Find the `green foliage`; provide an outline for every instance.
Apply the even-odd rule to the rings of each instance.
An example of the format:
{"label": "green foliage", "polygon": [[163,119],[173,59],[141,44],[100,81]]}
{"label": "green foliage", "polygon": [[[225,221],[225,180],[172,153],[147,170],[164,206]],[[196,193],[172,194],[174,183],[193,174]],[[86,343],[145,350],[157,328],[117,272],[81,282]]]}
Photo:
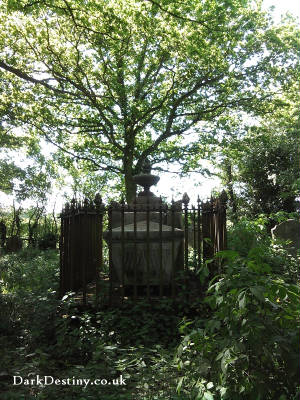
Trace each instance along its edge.
{"label": "green foliage", "polygon": [[[21,136],[18,131],[11,133],[5,124],[0,124],[0,191],[9,194],[13,194],[18,201],[26,200],[30,198],[34,200],[45,201],[46,194],[50,192],[51,184],[51,178],[58,177],[51,163],[47,161],[43,155],[36,139],[30,138],[28,133],[26,136]],[[27,157],[26,162],[23,161]]]}
{"label": "green foliage", "polygon": [[254,220],[250,220],[246,218],[241,218],[239,221],[228,228],[228,248],[239,252],[243,256],[247,256],[248,253],[253,247],[264,246],[266,251],[271,241],[270,237],[267,236],[266,227],[268,220],[264,215],[259,215],[261,216]]}
{"label": "green foliage", "polygon": [[[272,241],[265,233],[266,218],[262,217],[258,220],[250,222],[245,220],[232,227],[229,236],[230,250],[219,252],[216,259],[222,260],[223,273],[212,280],[205,296],[201,291],[201,282],[210,266],[208,261],[200,275],[192,271],[180,278],[181,290],[174,302],[170,300],[132,302],[126,299],[122,305],[97,309],[79,304],[76,293],[67,293],[62,300],[57,298],[58,274],[58,252],[49,250],[26,249],[17,254],[5,254],[0,259],[0,327],[2,335],[0,341],[0,353],[4,374],[0,375],[1,398],[8,400],[34,398],[40,400],[63,398],[67,400],[78,399],[99,400],[99,395],[108,400],[130,399],[161,400],[229,399],[234,400],[272,400],[277,399],[296,400],[297,390],[300,315],[299,310],[300,291],[297,280],[297,263],[276,241]],[[33,376],[37,374],[63,377],[116,379],[121,375],[126,381],[126,386],[65,386],[27,387],[23,385],[12,387],[10,380],[12,375]]]}
{"label": "green foliage", "polygon": [[8,159],[2,159],[4,160],[0,160],[0,179],[1,183],[0,190],[5,193],[12,193],[14,185],[13,184],[13,180],[18,178],[20,179],[24,178],[25,174],[23,170],[7,160]]}
{"label": "green foliage", "polygon": [[22,290],[22,294],[33,293],[41,295],[47,293],[49,289],[57,290],[58,264],[58,255],[57,251],[48,251],[43,254],[36,249],[25,249],[20,253],[0,256],[0,265],[1,287],[3,293],[16,293]]}
{"label": "green foliage", "polygon": [[[299,373],[299,337],[300,315],[299,310],[300,290],[298,285],[290,279],[290,274],[283,273],[286,268],[281,264],[283,251],[273,247],[266,255],[266,246],[252,247],[245,256],[233,250],[223,251],[216,255],[223,260],[224,273],[212,281],[204,301],[211,307],[212,315],[200,328],[185,329],[186,334],[177,350],[177,362],[182,374],[181,391],[193,393],[194,399],[258,399],[271,400],[276,398],[295,399],[297,392],[297,377]],[[285,262],[293,270],[295,264]]]}
{"label": "green foliage", "polygon": [[0,208],[0,212],[1,220],[4,224],[6,228],[6,243],[4,247],[5,250],[9,250],[9,242],[11,241],[22,242],[23,248],[39,246],[43,251],[49,248],[55,249],[58,241],[58,233],[59,225],[55,213],[49,214],[45,213],[45,205],[42,203],[30,208],[24,209],[20,207],[17,210],[15,207],[3,209]]}
{"label": "green foliage", "polygon": [[219,137],[220,148],[217,159],[217,163],[221,168],[221,177],[228,190],[231,215],[235,220],[239,217],[247,215],[254,219],[260,214],[274,214],[278,212],[289,213],[296,211],[297,204],[295,200],[299,195],[300,188],[299,183],[299,130],[300,122],[298,112],[299,106],[298,85],[293,85],[289,90],[285,90],[279,99],[281,103],[280,107],[272,113],[248,122],[240,118],[230,116],[221,118],[218,122],[219,127],[215,130]]}
{"label": "green foliage", "polygon": [[[226,5],[216,0],[169,1],[116,0],[110,3],[105,0],[63,2],[59,0],[34,2],[5,0],[1,3],[0,14],[2,39],[0,67],[1,83],[0,110],[4,117],[6,126],[20,126],[34,138],[41,137],[58,147],[57,161],[76,175],[79,169],[120,181],[120,173],[124,174],[124,182],[127,200],[131,200],[135,188],[131,176],[139,172],[146,157],[151,155],[152,163],[175,162],[181,164],[183,173],[198,167],[200,159],[208,148],[202,125],[228,112],[243,111],[249,115],[271,113],[278,105],[276,92],[290,87],[297,73],[297,59],[298,31],[292,20],[279,27],[273,25],[269,16],[260,9],[259,3],[248,1],[226,1]],[[193,143],[184,140],[184,134],[192,133],[201,138]]]}
{"label": "green foliage", "polygon": [[51,249],[55,249],[57,244],[57,239],[58,239],[56,234],[51,232],[47,232],[49,233],[46,233],[39,239],[38,246],[41,250]]}
{"label": "green foliage", "polygon": [[[240,219],[240,221],[229,228],[228,235],[228,247],[237,252],[242,256],[245,257],[253,252],[259,255],[261,261],[270,265],[272,265],[272,272],[279,275],[281,277],[287,282],[297,282],[298,266],[298,260],[291,256],[282,245],[280,240],[274,240],[268,235],[267,228],[270,219],[264,215],[260,215],[257,219],[250,221],[245,218]],[[281,222],[287,217],[292,215],[280,212],[270,216],[273,221]]]}

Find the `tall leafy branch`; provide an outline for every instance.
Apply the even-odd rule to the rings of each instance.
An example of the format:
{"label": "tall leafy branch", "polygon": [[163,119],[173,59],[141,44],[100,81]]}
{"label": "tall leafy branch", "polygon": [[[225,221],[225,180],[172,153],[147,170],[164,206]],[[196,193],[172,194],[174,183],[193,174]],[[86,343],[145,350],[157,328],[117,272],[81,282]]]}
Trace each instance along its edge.
{"label": "tall leafy branch", "polygon": [[[255,2],[207,1],[170,2],[163,0],[117,0],[109,2],[102,0],[85,1],[81,0],[27,1],[5,0],[1,6],[2,39],[0,49],[0,72],[2,79],[2,91],[7,84],[12,89],[1,96],[0,102],[5,105],[8,97],[12,113],[6,119],[6,126],[20,126],[36,137],[42,136],[65,154],[60,160],[72,160],[84,171],[94,171],[97,175],[123,176],[127,201],[131,201],[135,193],[133,175],[140,172],[144,159],[149,156],[159,169],[163,163],[180,159],[183,172],[191,169],[181,161],[189,153],[187,162],[195,166],[203,156],[200,142],[204,149],[207,139],[203,132],[203,124],[213,121],[225,113],[242,111],[254,116],[271,111],[275,108],[273,101],[284,86],[288,87],[293,78],[293,71],[297,62],[297,33],[292,23],[276,28]],[[193,132],[191,143],[184,139]]]}

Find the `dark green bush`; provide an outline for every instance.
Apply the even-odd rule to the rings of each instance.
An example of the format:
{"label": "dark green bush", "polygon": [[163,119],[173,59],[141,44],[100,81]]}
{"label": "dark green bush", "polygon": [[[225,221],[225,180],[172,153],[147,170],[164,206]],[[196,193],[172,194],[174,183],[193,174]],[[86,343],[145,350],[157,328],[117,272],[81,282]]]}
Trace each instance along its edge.
{"label": "dark green bush", "polygon": [[6,240],[6,243],[5,248],[7,252],[16,252],[22,249],[23,245],[22,239],[19,236],[15,235],[10,237],[9,236]]}
{"label": "dark green bush", "polygon": [[45,233],[38,241],[38,248],[42,250],[52,249],[56,249],[57,241],[58,239],[56,234],[49,232],[50,233]]}
{"label": "dark green bush", "polygon": [[[148,400],[239,399],[268,400],[296,400],[297,390],[299,327],[299,289],[297,285],[297,263],[279,244],[264,233],[264,228],[251,223],[233,227],[230,242],[234,249],[219,253],[218,260],[222,259],[223,272],[212,281],[206,294],[201,292],[201,283],[208,276],[209,263],[199,275],[195,270],[179,278],[180,290],[174,300],[132,302],[128,300],[118,307],[96,309],[77,305],[74,294],[67,294],[62,301],[57,298],[58,278],[58,252],[51,250],[25,249],[18,253],[6,254],[0,258],[0,285],[2,293],[0,299],[0,327],[2,334],[0,356],[5,373],[11,376],[17,371],[24,375],[39,374],[93,378],[103,377],[114,378],[123,373],[129,385],[123,388],[101,387],[101,396],[109,400],[138,398]],[[2,383],[0,376],[0,389],[3,399],[32,398],[40,400],[62,398],[69,400],[78,398],[95,400],[99,399],[99,388],[90,386],[84,390],[80,387],[58,387],[34,388],[34,395],[29,387],[12,388],[10,383]],[[237,251],[240,242],[243,246],[241,252]],[[234,236],[234,229],[240,233]],[[177,348],[174,362],[174,348]]]}
{"label": "dark green bush", "polygon": [[[177,351],[178,365],[182,372],[181,390],[192,391],[196,399],[228,399],[232,400],[249,399],[257,400],[296,399],[299,371],[299,338],[300,316],[299,308],[300,292],[299,287],[278,270],[278,263],[270,264],[265,260],[273,261],[281,257],[274,248],[272,257],[264,251],[262,247],[254,247],[244,256],[233,250],[223,251],[217,255],[223,259],[224,273],[211,282],[205,301],[211,308],[213,314],[202,327],[191,329],[189,325],[185,330],[186,334]],[[290,265],[292,270],[295,265]]]}
{"label": "dark green bush", "polygon": [[231,226],[228,227],[228,248],[237,251],[242,256],[246,256],[253,247],[262,246],[262,245],[268,247],[271,241],[271,237],[267,233],[266,226],[269,220],[263,215],[255,220],[249,220],[246,218],[242,218]]}

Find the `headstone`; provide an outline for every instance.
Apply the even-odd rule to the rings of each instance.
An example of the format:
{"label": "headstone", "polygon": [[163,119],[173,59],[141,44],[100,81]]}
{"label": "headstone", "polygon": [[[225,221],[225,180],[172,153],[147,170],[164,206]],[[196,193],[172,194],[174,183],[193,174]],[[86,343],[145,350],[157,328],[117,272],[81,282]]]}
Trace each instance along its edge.
{"label": "headstone", "polygon": [[289,219],[277,225],[271,230],[272,236],[275,239],[280,239],[285,241],[289,241],[292,243],[285,245],[290,254],[296,256],[299,249],[300,251],[300,221],[293,219]]}

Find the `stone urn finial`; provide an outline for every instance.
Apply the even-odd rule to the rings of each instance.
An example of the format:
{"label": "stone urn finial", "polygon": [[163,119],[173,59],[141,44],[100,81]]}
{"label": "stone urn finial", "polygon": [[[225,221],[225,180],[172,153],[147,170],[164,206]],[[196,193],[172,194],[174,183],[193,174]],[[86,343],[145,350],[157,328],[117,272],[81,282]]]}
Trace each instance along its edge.
{"label": "stone urn finial", "polygon": [[144,188],[144,190],[137,195],[140,197],[155,197],[153,193],[149,190],[151,186],[156,184],[160,179],[160,177],[155,175],[151,175],[151,164],[148,158],[146,158],[142,164],[141,173],[137,175],[133,176],[133,181]]}
{"label": "stone urn finial", "polygon": [[146,158],[143,163],[142,166],[141,170],[143,174],[151,174],[151,164],[149,159],[147,158]]}

